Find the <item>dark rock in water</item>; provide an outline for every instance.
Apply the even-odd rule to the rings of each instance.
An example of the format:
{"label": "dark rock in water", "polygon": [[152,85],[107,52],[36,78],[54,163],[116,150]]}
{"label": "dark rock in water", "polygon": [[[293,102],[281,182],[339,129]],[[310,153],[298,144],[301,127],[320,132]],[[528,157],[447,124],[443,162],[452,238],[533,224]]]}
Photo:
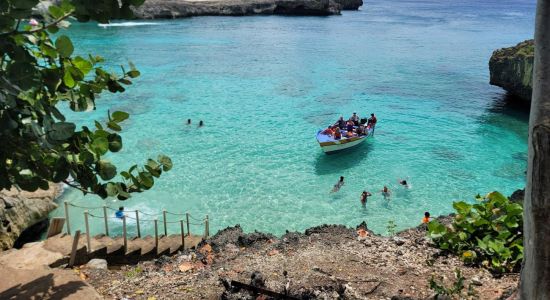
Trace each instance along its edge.
{"label": "dark rock in water", "polygon": [[[277,14],[284,15],[323,16],[339,14],[342,6],[333,0],[252,0],[248,1],[242,0],[221,0],[199,1],[159,0],[148,0],[141,6],[134,9],[136,17],[142,19],[177,18],[208,15],[213,16],[233,16],[256,15],[268,15]],[[353,7],[346,2],[355,2],[352,0],[339,0],[346,3],[345,7]]]}
{"label": "dark rock in water", "polygon": [[532,91],[534,52],[534,40],[528,40],[518,44],[514,47],[504,48],[494,51],[489,61],[490,77],[490,84],[502,87],[511,94],[517,96],[525,101],[530,102]]}
{"label": "dark rock in water", "polygon": [[510,197],[509,198],[510,201],[524,205],[523,204],[525,196],[525,189],[519,189],[515,191],[514,191]]}
{"label": "dark rock in water", "polygon": [[356,10],[363,5],[363,0],[335,0],[335,2],[341,5],[341,9],[344,10]]}

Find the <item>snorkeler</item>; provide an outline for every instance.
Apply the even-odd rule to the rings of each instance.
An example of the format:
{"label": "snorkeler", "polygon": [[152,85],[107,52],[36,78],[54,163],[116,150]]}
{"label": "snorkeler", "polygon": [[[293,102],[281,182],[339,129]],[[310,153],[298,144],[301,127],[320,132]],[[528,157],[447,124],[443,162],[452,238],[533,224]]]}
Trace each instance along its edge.
{"label": "snorkeler", "polygon": [[399,184],[406,188],[410,188],[409,184],[408,183],[405,179],[400,179],[402,180],[398,180]]}
{"label": "snorkeler", "polygon": [[382,190],[381,191],[382,195],[383,195],[385,200],[389,200],[390,195],[391,197],[391,192],[388,188],[387,186],[384,186]]}
{"label": "snorkeler", "polygon": [[332,193],[338,192],[340,188],[344,185],[344,177],[342,176],[341,175],[339,181],[335,184],[331,192]]}

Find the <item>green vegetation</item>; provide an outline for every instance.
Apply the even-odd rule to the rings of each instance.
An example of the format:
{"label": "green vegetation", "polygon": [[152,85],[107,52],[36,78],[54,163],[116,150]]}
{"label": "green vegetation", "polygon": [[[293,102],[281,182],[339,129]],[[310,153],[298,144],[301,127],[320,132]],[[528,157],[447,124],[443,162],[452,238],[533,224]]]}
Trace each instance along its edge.
{"label": "green vegetation", "polygon": [[477,296],[472,283],[468,285],[467,295],[463,295],[465,277],[461,274],[460,269],[455,269],[455,280],[451,287],[446,287],[443,283],[443,278],[436,279],[436,278],[433,274],[429,282],[429,288],[435,292],[439,296],[447,296],[453,298],[457,298],[462,299],[466,296],[468,297]]}
{"label": "green vegetation", "polygon": [[387,232],[389,236],[394,236],[396,233],[396,229],[397,225],[395,224],[394,220],[389,220],[387,226],[386,225]]}
{"label": "green vegetation", "polygon": [[523,235],[521,231],[523,220],[523,209],[520,204],[514,203],[498,192],[492,192],[483,198],[478,195],[476,199],[480,202],[472,205],[462,201],[452,204],[457,213],[450,227],[445,226],[436,221],[428,223],[429,236],[440,249],[447,250],[460,256],[465,263],[481,265],[496,273],[519,271],[520,265],[523,258]]}
{"label": "green vegetation", "polygon": [[[121,67],[120,75],[101,69],[102,57],[91,55],[86,57],[74,55],[74,46],[70,38],[58,31],[69,26],[70,17],[82,22],[93,20],[104,23],[114,18],[132,18],[131,6],[141,5],[145,0],[105,0],[99,1],[66,0],[57,5],[52,5],[44,12],[32,11],[40,0],[1,0],[0,5],[0,139],[2,143],[0,150],[0,189],[8,189],[15,186],[28,191],[48,188],[48,182],[63,182],[84,192],[96,194],[104,198],[110,196],[123,200],[128,198],[132,192],[141,192],[152,187],[155,179],[163,172],[171,169],[172,163],[168,157],[160,155],[157,160],[149,159],[142,168],[135,165],[128,170],[118,173],[116,166],[105,158],[106,154],[119,152],[123,146],[122,139],[119,133],[122,129],[121,123],[129,117],[127,113],[119,111],[108,113],[104,122],[95,121],[95,129],[84,126],[79,129],[60,112],[58,106],[64,102],[74,111],[83,112],[95,109],[97,96],[103,92],[122,93],[140,73],[131,63],[128,69]],[[121,181],[112,181],[118,174],[122,176]],[[30,17],[41,14],[37,21]]]}
{"label": "green vegetation", "polygon": [[137,276],[144,271],[143,270],[140,266],[138,266],[136,267],[131,269],[125,272],[125,277],[128,278],[133,278]]}

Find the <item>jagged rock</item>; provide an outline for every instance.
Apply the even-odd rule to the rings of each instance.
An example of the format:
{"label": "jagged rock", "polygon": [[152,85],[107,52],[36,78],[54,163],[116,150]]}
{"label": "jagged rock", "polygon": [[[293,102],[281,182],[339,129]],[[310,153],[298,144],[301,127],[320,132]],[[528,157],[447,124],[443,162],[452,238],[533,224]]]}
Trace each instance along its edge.
{"label": "jagged rock", "polygon": [[[185,1],[177,0],[148,0],[141,6],[134,9],[135,16],[142,19],[175,18],[209,15],[228,16],[257,15],[270,15],[274,14],[287,15],[313,15],[317,16],[339,14],[342,6],[333,0],[230,0]],[[347,7],[354,7],[358,0],[339,0]]]}
{"label": "jagged rock", "polygon": [[363,5],[363,1],[361,0],[335,0],[335,2],[341,5],[341,9],[344,10],[356,10]]}
{"label": "jagged rock", "polygon": [[50,189],[46,190],[39,190],[35,192],[20,192],[14,189],[7,191],[6,190],[0,191],[0,216],[0,251],[11,248],[16,240],[25,229],[46,219],[49,213],[58,206],[52,201],[61,193],[61,187],[56,184],[50,184]]}
{"label": "jagged rock", "polygon": [[510,201],[521,204],[523,204],[523,203],[525,196],[525,189],[519,189],[515,191],[514,191],[510,197],[509,196]]}
{"label": "jagged rock", "polygon": [[504,48],[494,51],[489,61],[490,77],[490,84],[501,87],[510,93],[521,98],[525,101],[530,101],[532,92],[532,80],[534,56],[534,40],[527,40],[512,47]]}
{"label": "jagged rock", "polygon": [[86,264],[86,268],[91,269],[95,269],[106,270],[108,269],[108,265],[106,260],[104,259],[92,259]]}

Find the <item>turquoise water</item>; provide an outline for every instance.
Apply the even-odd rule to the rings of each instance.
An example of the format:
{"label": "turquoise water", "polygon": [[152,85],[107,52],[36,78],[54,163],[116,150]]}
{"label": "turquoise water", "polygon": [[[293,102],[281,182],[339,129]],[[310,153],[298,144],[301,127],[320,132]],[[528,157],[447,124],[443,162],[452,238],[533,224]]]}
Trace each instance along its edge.
{"label": "turquoise water", "polygon": [[[368,1],[361,11],[328,17],[202,17],[180,20],[155,21],[151,24],[101,28],[94,24],[76,24],[70,30],[80,53],[102,54],[114,70],[131,59],[143,74],[125,94],[101,96],[97,112],[72,114],[79,123],[91,125],[93,119],[104,119],[107,109],[128,111],[132,117],[124,125],[124,150],[111,158],[124,168],[160,153],[171,155],[175,168],[157,180],[152,190],[134,196],[122,204],[128,209],[138,209],[151,213],[164,209],[191,213],[195,217],[210,215],[212,231],[239,223],[247,231],[260,230],[277,234],[325,223],[338,223],[354,226],[364,220],[377,232],[384,233],[389,219],[402,228],[417,225],[426,210],[435,215],[449,213],[454,200],[470,200],[477,194],[497,190],[508,194],[525,184],[528,110],[508,105],[502,89],[489,85],[488,59],[494,49],[515,44],[533,36],[534,1]],[[315,140],[315,132],[343,114],[347,117],[355,110],[361,115],[376,112],[379,122],[374,137],[351,151],[330,156],[324,155]],[[103,200],[73,190],[65,193],[61,199],[90,206],[103,205]],[[72,209],[72,228],[83,228],[82,211]],[[345,176],[347,182],[337,194],[328,194],[339,176]],[[365,210],[360,206],[359,196],[365,188],[372,193]],[[391,201],[387,203],[378,192],[386,184],[393,190]],[[410,190],[399,189],[397,178],[406,178],[413,185]],[[102,221],[93,219],[92,231],[102,232]],[[108,199],[109,206],[118,207],[120,203]],[[141,230],[151,230],[151,224],[145,222]],[[204,120],[206,127],[197,128],[198,120]],[[193,119],[193,126],[184,125],[187,118]],[[113,222],[112,227],[120,228],[120,224]]]}

